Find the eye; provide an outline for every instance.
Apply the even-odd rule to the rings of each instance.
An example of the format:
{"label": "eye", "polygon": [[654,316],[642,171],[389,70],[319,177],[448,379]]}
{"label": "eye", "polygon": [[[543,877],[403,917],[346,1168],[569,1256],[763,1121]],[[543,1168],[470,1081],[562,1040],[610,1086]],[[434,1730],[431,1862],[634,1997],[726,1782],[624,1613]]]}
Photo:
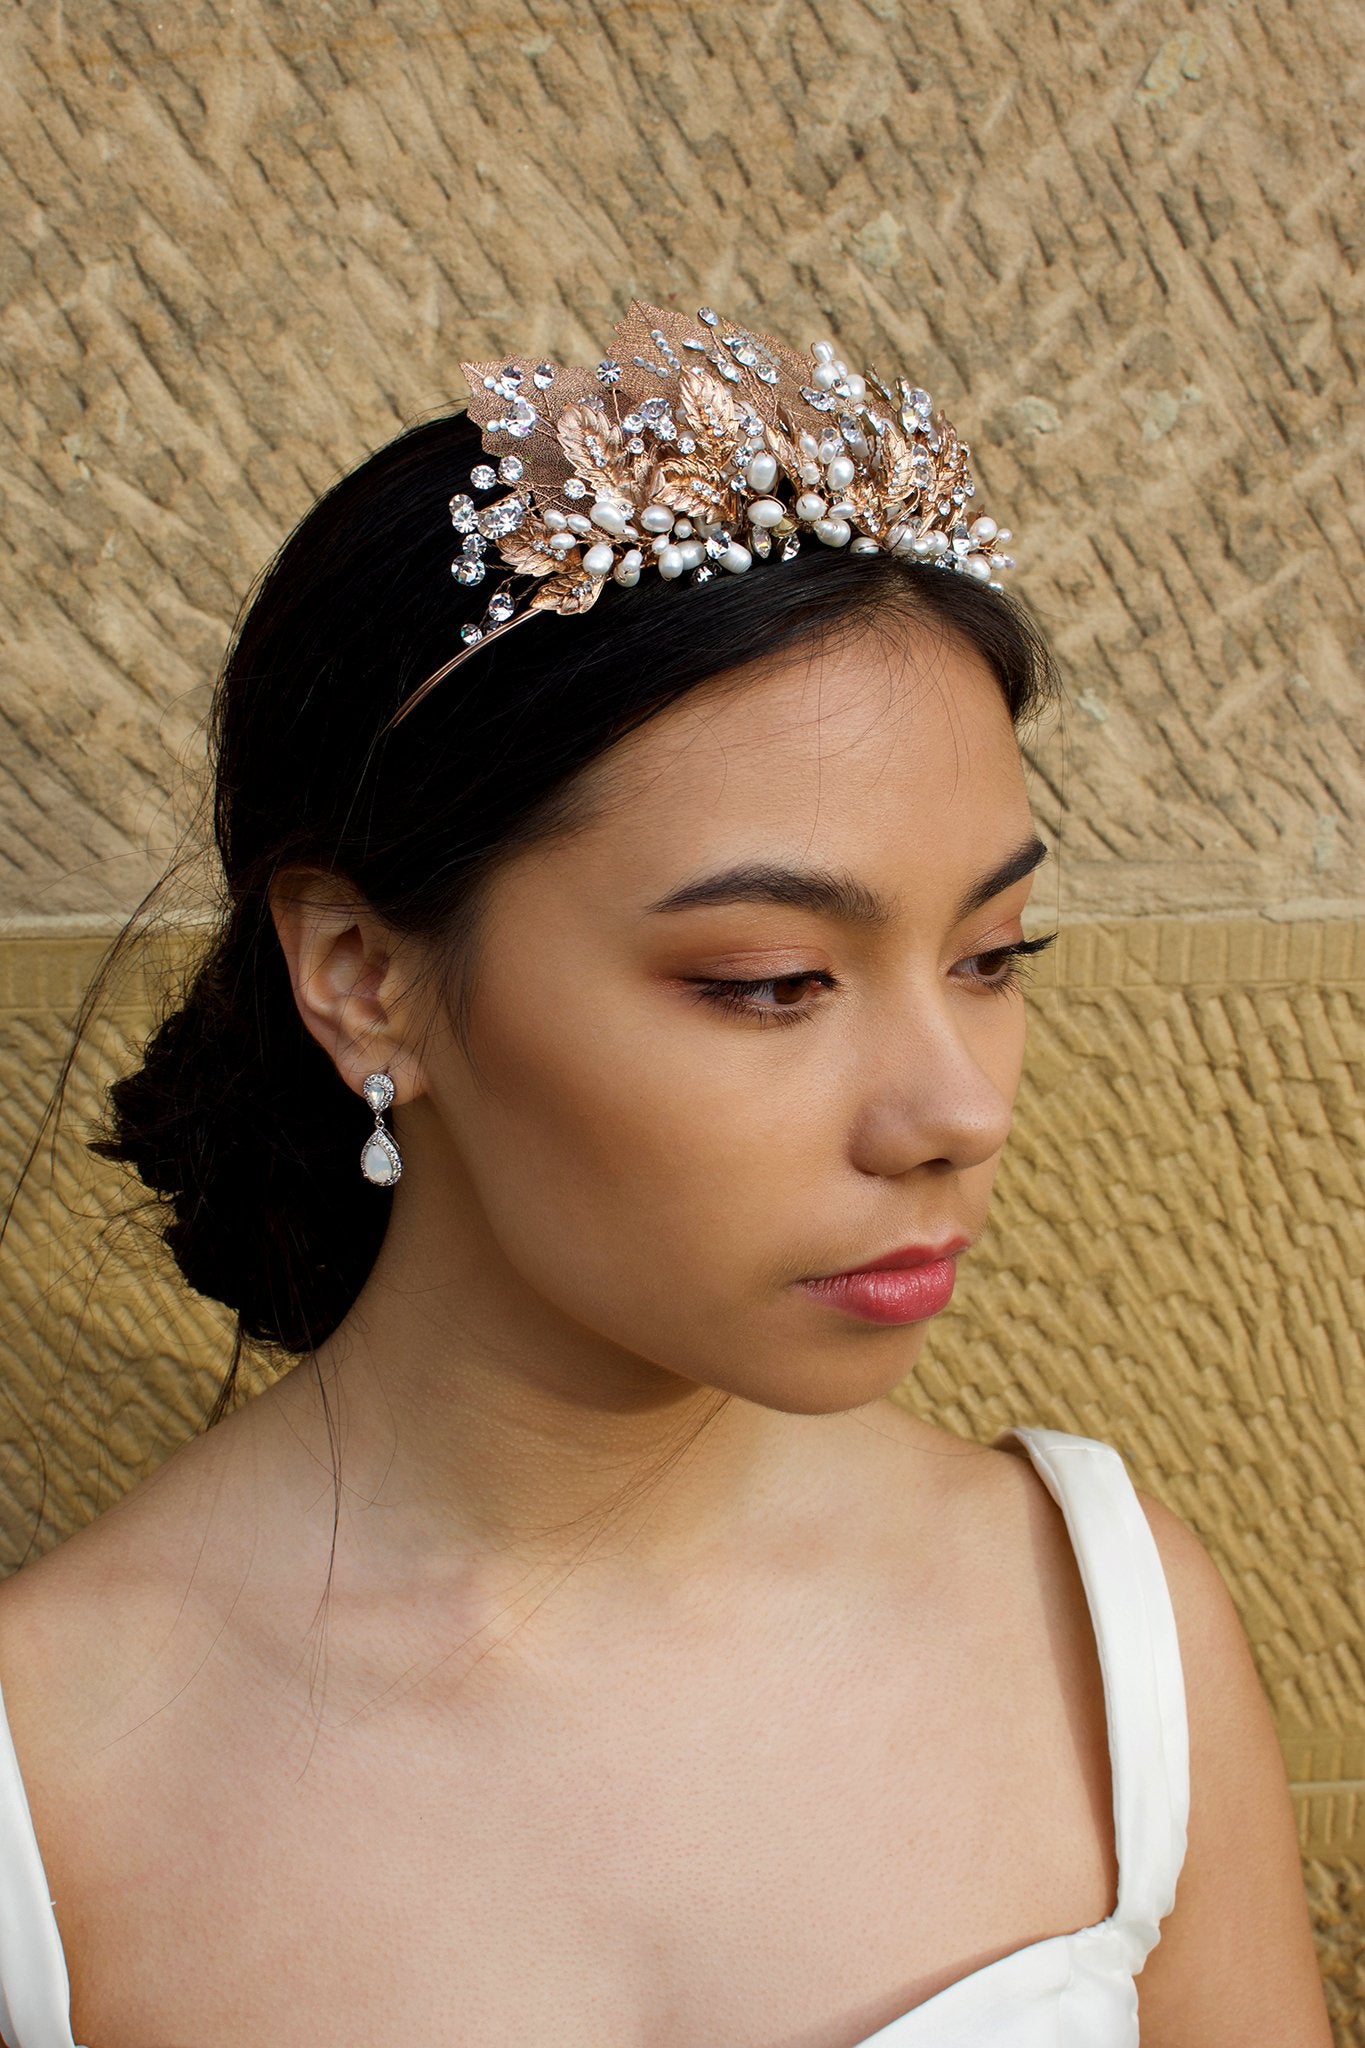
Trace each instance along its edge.
{"label": "eye", "polygon": [[1054,942],[1058,935],[1056,931],[1032,940],[1022,940],[971,956],[962,965],[979,970],[966,976],[984,989],[994,992],[1008,992],[1020,986],[1028,971],[1026,963],[1029,956],[1039,954]]}
{"label": "eye", "polygon": [[[691,982],[697,999],[727,1010],[759,1017],[763,1024],[785,1025],[798,1022],[813,1014],[818,1001],[797,1001],[798,993],[806,984],[821,983],[832,990],[838,985],[832,976],[822,971],[810,970],[767,979],[739,980],[708,979]],[[765,992],[773,992],[776,1006],[771,1009],[753,999]]]}

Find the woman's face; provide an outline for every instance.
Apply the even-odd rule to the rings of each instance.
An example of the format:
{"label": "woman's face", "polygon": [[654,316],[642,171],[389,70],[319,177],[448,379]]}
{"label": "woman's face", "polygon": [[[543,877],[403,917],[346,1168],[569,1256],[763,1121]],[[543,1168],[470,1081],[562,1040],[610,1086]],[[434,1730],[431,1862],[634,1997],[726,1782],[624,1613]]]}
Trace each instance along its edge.
{"label": "woman's face", "polygon": [[[470,1011],[470,1061],[446,1025],[425,1057],[426,1093],[402,1121],[407,1170],[395,1200],[431,1212],[433,1173],[451,1190],[450,1228],[477,1235],[480,1286],[532,1292],[538,1313],[663,1372],[788,1412],[828,1412],[878,1399],[913,1368],[930,1322],[875,1322],[840,1310],[799,1283],[875,1261],[891,1249],[974,1239],[982,1229],[1021,1071],[1026,1019],[1020,993],[1005,986],[1038,852],[1016,740],[999,686],[981,657],[954,637],[890,620],[816,652],[801,650],[716,680],[655,718],[587,771],[594,821],[573,836],[518,853],[491,882]],[[730,870],[763,870],[764,887],[724,884]]]}

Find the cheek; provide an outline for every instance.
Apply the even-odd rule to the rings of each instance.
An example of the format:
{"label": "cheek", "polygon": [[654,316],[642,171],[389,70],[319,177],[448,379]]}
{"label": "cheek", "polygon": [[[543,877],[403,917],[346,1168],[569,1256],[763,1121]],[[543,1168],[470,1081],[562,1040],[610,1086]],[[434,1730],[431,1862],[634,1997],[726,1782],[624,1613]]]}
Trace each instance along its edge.
{"label": "cheek", "polygon": [[590,992],[562,985],[554,1004],[482,993],[474,1051],[485,1085],[460,1114],[468,1166],[499,1240],[522,1272],[561,1295],[566,1272],[591,1296],[607,1290],[676,1296],[679,1283],[722,1299],[752,1281],[755,1263],[780,1266],[793,1221],[782,1213],[784,1189],[795,1211],[800,1199],[800,1148],[815,1150],[813,1125],[792,1087],[754,1085],[762,1059],[726,1057],[725,1035],[709,1027],[686,996],[656,985],[606,1003]]}
{"label": "cheek", "polygon": [[1027,1014],[1024,996],[1016,992],[989,999],[982,997],[979,1006],[982,1015],[975,1029],[973,1048],[980,1068],[1000,1093],[1012,1103],[1017,1095],[1024,1067],[1027,1030]]}

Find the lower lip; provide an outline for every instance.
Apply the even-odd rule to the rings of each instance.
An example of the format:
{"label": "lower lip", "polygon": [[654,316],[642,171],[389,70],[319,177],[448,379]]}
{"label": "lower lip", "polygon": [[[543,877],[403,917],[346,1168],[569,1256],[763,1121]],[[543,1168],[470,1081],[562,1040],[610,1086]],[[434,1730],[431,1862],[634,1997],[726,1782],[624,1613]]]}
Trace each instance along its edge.
{"label": "lower lip", "polygon": [[942,1310],[951,1298],[955,1280],[954,1259],[944,1258],[918,1266],[848,1274],[801,1283],[808,1291],[842,1312],[875,1322],[898,1324],[927,1319]]}

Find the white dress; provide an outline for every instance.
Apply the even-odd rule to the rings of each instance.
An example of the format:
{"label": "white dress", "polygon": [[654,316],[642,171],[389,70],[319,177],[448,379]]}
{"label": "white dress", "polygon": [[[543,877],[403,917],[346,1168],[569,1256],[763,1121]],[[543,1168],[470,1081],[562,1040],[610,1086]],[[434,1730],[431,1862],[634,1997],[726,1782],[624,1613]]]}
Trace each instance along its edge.
{"label": "white dress", "polygon": [[[1159,1937],[1159,1922],[1171,1909],[1185,1848],[1188,1807],[1188,1739],[1183,1677],[1173,1612],[1156,1545],[1120,1454],[1105,1443],[1051,1429],[1021,1427],[1004,1433],[1024,1447],[1062,1511],[1077,1558],[1098,1646],[1108,1727],[1118,1867],[1118,1898],[1114,1913],[1090,1926],[1033,1943],[962,1978],[857,2044],[857,2048],[1134,2048],[1138,2041],[1136,1974]],[[0,1695],[0,2031],[7,2048],[73,2048],[67,1967],[22,1781]]]}

